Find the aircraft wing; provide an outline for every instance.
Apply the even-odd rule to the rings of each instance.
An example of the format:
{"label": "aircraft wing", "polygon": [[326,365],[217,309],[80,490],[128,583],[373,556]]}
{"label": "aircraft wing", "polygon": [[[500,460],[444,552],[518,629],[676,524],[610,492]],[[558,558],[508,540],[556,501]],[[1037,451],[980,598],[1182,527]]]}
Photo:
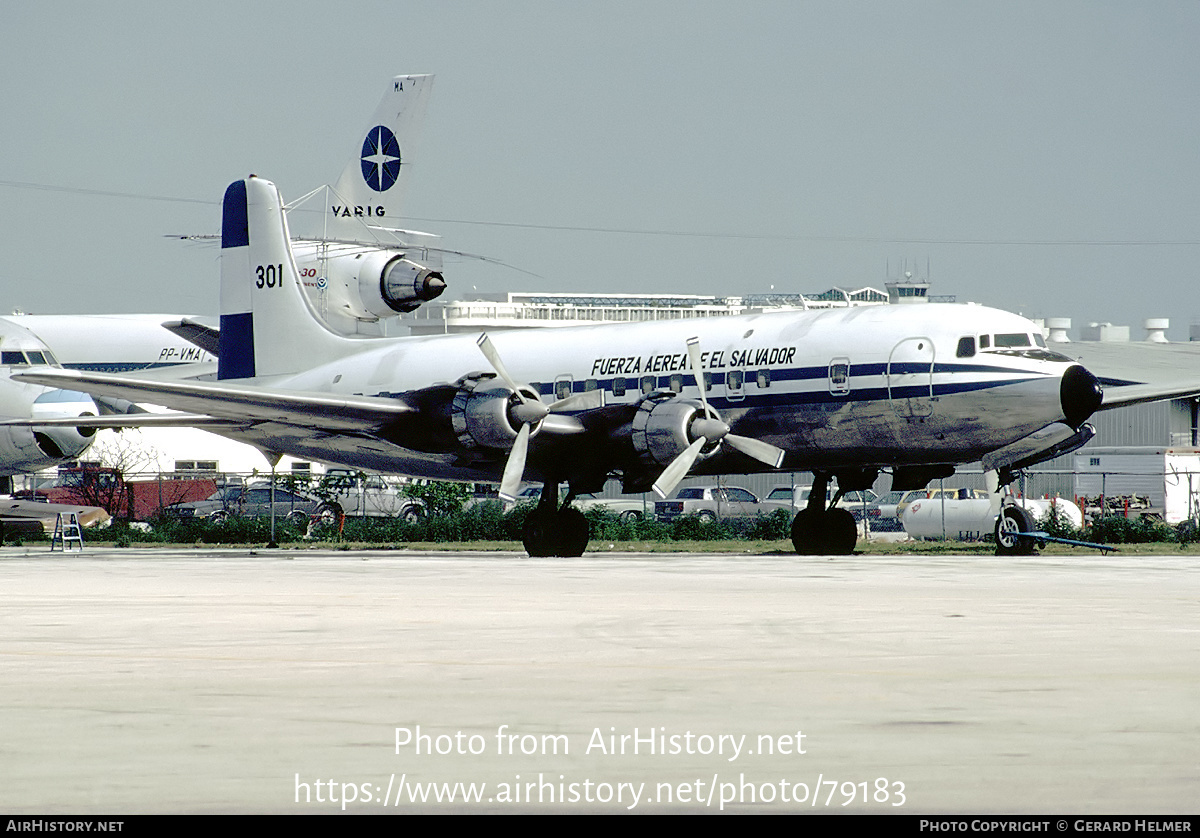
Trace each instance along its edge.
{"label": "aircraft wing", "polygon": [[[197,415],[191,424],[208,424],[203,418],[233,423],[273,422],[317,429],[361,431],[364,427],[381,426],[402,416],[416,412],[416,408],[398,398],[341,395],[271,389],[220,382],[170,381],[67,370],[46,370],[14,374],[12,378],[41,385],[136,402],[146,402]],[[163,414],[137,414],[112,418],[125,421],[113,423],[126,427],[142,424],[139,419],[149,417],[148,425],[167,421],[152,418]]]}
{"label": "aircraft wing", "polygon": [[1103,400],[1098,410],[1107,410],[1142,403],[1196,397],[1200,397],[1200,378],[1182,382],[1147,384],[1138,384],[1119,386],[1106,386],[1103,391]]}

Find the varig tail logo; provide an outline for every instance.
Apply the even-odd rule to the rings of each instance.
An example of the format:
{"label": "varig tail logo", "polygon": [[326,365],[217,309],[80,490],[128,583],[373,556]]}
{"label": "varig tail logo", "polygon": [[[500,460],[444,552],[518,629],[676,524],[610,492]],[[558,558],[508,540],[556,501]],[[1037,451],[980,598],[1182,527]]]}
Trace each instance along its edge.
{"label": "varig tail logo", "polygon": [[361,163],[364,180],[371,189],[378,192],[385,192],[394,185],[399,175],[401,164],[401,153],[399,144],[393,132],[385,126],[379,125],[369,130],[364,142],[362,150]]}

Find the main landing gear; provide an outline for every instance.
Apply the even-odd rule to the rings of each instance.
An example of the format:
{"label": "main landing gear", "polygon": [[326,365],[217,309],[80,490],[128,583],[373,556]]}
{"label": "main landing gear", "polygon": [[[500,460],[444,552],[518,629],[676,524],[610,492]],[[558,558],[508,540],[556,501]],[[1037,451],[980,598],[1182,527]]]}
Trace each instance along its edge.
{"label": "main landing gear", "polygon": [[530,557],[577,557],[582,555],[587,546],[590,535],[588,522],[583,514],[569,505],[574,495],[569,493],[562,506],[558,506],[558,482],[548,482],[543,485],[542,493],[538,505],[527,516],[521,537],[525,548]]}
{"label": "main landing gear", "polygon": [[[857,540],[857,525],[850,511],[836,507],[826,509],[826,500],[829,478],[828,474],[816,473],[806,507],[798,512],[791,526],[791,537],[796,553],[800,555],[848,555],[852,553]],[[833,503],[839,499],[842,493],[840,489]]]}

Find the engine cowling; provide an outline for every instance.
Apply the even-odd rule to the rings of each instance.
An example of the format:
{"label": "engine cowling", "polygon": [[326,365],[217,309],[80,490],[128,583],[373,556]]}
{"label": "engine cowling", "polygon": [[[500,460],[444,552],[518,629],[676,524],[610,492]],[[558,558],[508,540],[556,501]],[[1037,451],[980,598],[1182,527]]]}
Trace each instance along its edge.
{"label": "engine cowling", "polygon": [[295,257],[306,290],[323,314],[348,317],[362,321],[373,322],[413,311],[425,302],[435,299],[444,291],[446,284],[440,271],[394,250],[346,248],[344,252],[325,252],[313,247],[296,246]]}
{"label": "engine cowling", "polygon": [[[704,408],[700,401],[670,396],[652,396],[642,401],[632,421],[632,443],[639,456],[647,466],[654,465],[664,467],[674,460],[695,441],[696,437],[691,434],[690,429],[693,422],[706,416]],[[702,448],[697,459],[703,459],[712,455],[719,447],[721,441],[717,440]],[[707,416],[711,419],[720,419],[710,407]]]}
{"label": "engine cowling", "polygon": [[[453,402],[451,415],[454,431],[461,445],[469,449],[482,448],[509,450],[514,444],[523,423],[513,413],[519,402],[508,387],[491,376],[471,376],[461,380]],[[528,397],[538,401],[538,395],[530,388],[522,386],[521,391]],[[542,421],[530,423],[531,437],[541,429]]]}
{"label": "engine cowling", "polygon": [[[0,474],[9,475],[39,471],[79,457],[91,444],[95,432],[93,428],[8,426],[0,428]],[[0,386],[0,409],[8,418],[25,419],[71,418],[82,415],[97,415],[98,411],[94,402],[86,394],[21,384],[5,379]]]}

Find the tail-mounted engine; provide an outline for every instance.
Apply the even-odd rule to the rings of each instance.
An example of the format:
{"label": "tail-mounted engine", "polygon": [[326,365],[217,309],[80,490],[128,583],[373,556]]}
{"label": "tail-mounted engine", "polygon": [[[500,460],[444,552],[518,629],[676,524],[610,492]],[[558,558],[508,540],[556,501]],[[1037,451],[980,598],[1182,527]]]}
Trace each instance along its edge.
{"label": "tail-mounted engine", "polygon": [[[424,303],[437,298],[445,290],[446,284],[439,270],[416,261],[394,250],[354,248],[341,252],[296,246],[293,252],[306,289],[314,300],[324,295],[324,303],[318,306],[323,312],[371,322],[394,317],[414,310]],[[335,250],[339,245],[328,245]]]}

